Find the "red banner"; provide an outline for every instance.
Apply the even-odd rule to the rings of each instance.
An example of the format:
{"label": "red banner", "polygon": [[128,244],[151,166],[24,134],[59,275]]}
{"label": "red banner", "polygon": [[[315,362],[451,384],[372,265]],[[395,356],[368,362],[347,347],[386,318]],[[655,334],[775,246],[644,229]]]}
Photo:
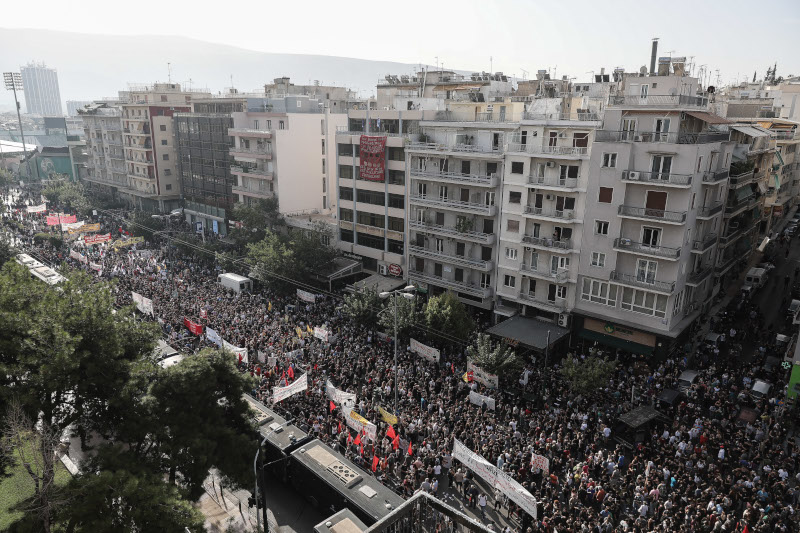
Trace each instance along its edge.
{"label": "red banner", "polygon": [[76,223],[77,221],[77,216],[75,215],[64,215],[60,217],[60,223],[63,224]]}
{"label": "red banner", "polygon": [[89,245],[92,244],[96,244],[106,242],[111,240],[110,232],[106,234],[98,235],[87,235],[84,239],[85,244]]}
{"label": "red banner", "polygon": [[48,226],[52,226],[57,225],[61,222],[59,222],[59,217],[57,216],[47,216],[46,218],[46,222]]}
{"label": "red banner", "polygon": [[383,182],[385,179],[385,152],[386,136],[370,136],[362,135],[360,138],[360,148],[359,152],[360,158],[360,178],[366,180]]}
{"label": "red banner", "polygon": [[195,323],[185,317],[184,320],[184,325],[195,335],[201,335],[203,332],[203,325]]}

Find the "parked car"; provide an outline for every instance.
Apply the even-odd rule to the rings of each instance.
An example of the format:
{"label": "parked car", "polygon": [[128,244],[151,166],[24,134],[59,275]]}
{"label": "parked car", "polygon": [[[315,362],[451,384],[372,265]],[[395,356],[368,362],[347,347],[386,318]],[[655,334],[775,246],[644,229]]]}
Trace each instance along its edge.
{"label": "parked car", "polygon": [[678,379],[678,387],[679,391],[684,392],[690,388],[696,382],[699,375],[698,371],[690,370],[686,370],[681,373]]}
{"label": "parked car", "polygon": [[767,397],[772,387],[772,384],[763,380],[757,379],[754,383],[752,389],[752,393],[754,397],[760,398]]}
{"label": "parked car", "polygon": [[768,275],[775,267],[774,263],[768,262],[761,262],[763,263],[759,263],[755,266],[758,268],[763,268]]}

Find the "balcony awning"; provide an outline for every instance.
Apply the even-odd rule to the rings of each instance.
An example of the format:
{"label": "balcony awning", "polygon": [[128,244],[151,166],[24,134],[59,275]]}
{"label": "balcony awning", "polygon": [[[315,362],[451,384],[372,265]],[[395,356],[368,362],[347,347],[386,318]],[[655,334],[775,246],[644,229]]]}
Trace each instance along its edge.
{"label": "balcony awning", "polygon": [[488,330],[487,333],[499,337],[517,341],[521,344],[539,351],[543,351],[547,345],[547,332],[550,331],[550,347],[569,334],[569,330],[555,324],[520,316],[516,316],[499,323]]}
{"label": "balcony awning", "polygon": [[751,126],[735,125],[730,128],[736,131],[738,131],[748,136],[756,138],[767,137],[769,134],[766,132]]}
{"label": "balcony awning", "polygon": [[686,114],[703,121],[709,124],[732,124],[732,122],[724,118],[714,114],[706,112],[701,112],[689,111],[691,112],[686,112]]}

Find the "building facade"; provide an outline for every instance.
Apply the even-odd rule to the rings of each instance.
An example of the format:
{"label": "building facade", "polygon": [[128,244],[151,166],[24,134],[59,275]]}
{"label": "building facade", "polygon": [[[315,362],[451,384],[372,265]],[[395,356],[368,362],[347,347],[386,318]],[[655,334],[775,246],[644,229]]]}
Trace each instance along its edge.
{"label": "building facade", "polygon": [[78,110],[83,122],[86,151],[85,173],[82,177],[89,188],[93,189],[95,193],[114,201],[120,201],[122,193],[128,188],[127,167],[123,150],[122,127],[121,117],[122,113],[120,102],[97,102]]}
{"label": "building facade", "polygon": [[21,67],[21,72],[27,113],[44,116],[63,116],[63,111],[56,69],[49,68],[43,63],[32,63]]}

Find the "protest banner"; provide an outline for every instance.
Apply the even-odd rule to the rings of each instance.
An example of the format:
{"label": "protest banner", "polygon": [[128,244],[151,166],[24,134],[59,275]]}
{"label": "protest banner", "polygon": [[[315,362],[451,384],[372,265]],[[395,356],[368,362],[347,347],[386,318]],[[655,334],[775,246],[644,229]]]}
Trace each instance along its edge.
{"label": "protest banner", "polygon": [[135,304],[137,308],[141,313],[146,314],[153,316],[153,305],[152,300],[147,298],[142,295],[132,291],[132,297]]}
{"label": "protest banner", "polygon": [[101,264],[93,263],[95,262],[90,262],[89,265],[91,269],[99,272],[102,271],[103,267]]}
{"label": "protest banner", "polygon": [[43,212],[47,210],[46,204],[42,204],[34,206],[28,206],[26,209],[27,213],[38,213]]}
{"label": "protest banner", "polygon": [[335,403],[347,407],[354,407],[356,400],[356,394],[352,393],[348,393],[333,386],[330,380],[326,380],[326,396]]}
{"label": "protest banner", "polygon": [[312,293],[299,289],[297,289],[297,296],[300,300],[311,303],[315,303],[315,295]]}
{"label": "protest banner", "polygon": [[301,348],[299,349],[293,350],[285,353],[284,355],[287,359],[294,359],[299,358],[303,356],[303,349]]}
{"label": "protest banner", "polygon": [[72,258],[77,260],[85,264],[89,261],[88,260],[85,256],[74,250],[70,250],[69,256]]}
{"label": "protest banner", "polygon": [[128,239],[120,239],[116,240],[111,248],[116,249],[129,246],[140,243],[144,241],[143,237],[135,237]]}
{"label": "protest banner", "polygon": [[222,348],[232,352],[238,361],[241,356],[241,362],[249,363],[247,348],[240,348],[233,345],[224,340],[222,342]]}
{"label": "protest banner", "polygon": [[376,441],[377,430],[377,426],[371,423],[352,409],[345,407],[343,408],[347,425],[359,433],[363,431],[367,438],[374,442]]}
{"label": "protest banner", "polygon": [[85,223],[84,221],[78,221],[80,222],[68,223],[63,223],[62,225],[62,229],[68,230],[71,234],[76,230],[82,227]]}
{"label": "protest banner", "polygon": [[272,402],[275,403],[279,402],[293,395],[306,390],[308,388],[307,379],[307,374],[303,374],[302,376],[288,386],[282,387],[276,387],[273,389]]}
{"label": "protest banner", "polygon": [[399,421],[397,416],[394,415],[382,407],[378,406],[379,413],[383,421],[389,424],[394,425],[398,424]]}
{"label": "protest banner", "polygon": [[222,340],[218,333],[214,329],[210,328],[206,328],[206,339],[211,342],[215,343],[217,346],[222,347]]}
{"label": "protest banner", "polygon": [[494,398],[488,396],[482,395],[474,391],[470,391],[469,396],[470,402],[478,406],[482,406],[485,401],[488,409],[495,410],[495,402]]}
{"label": "protest banner", "polygon": [[468,362],[467,370],[472,373],[472,378],[479,383],[480,383],[487,387],[495,389],[499,388],[499,380],[498,376],[485,371],[471,362]]}
{"label": "protest banner", "polygon": [[195,335],[201,335],[203,332],[203,326],[192,321],[185,317],[183,322],[186,327]]}
{"label": "protest banner", "polygon": [[321,340],[325,342],[328,342],[328,333],[327,329],[319,327],[314,327],[313,329],[313,333],[314,337]]}
{"label": "protest banner", "polygon": [[84,222],[80,222],[78,226],[74,227],[67,228],[70,235],[71,234],[84,233],[88,233],[95,232],[100,230],[100,223],[90,224],[85,224]]}
{"label": "protest banner", "polygon": [[410,349],[414,352],[421,356],[425,359],[431,362],[438,363],[440,360],[440,352],[439,350],[421,343],[415,339],[411,338],[410,343]]}
{"label": "protest banner", "polygon": [[88,245],[101,243],[106,242],[111,240],[111,236],[110,233],[99,235],[88,235],[84,237],[84,243]]}
{"label": "protest banner", "polygon": [[59,223],[62,224],[69,224],[76,223],[77,221],[77,215],[61,215],[59,218]]}
{"label": "protest banner", "polygon": [[549,472],[549,459],[541,455],[533,454],[531,462],[531,468],[537,468],[541,470],[546,474],[550,473]]}
{"label": "protest banner", "polygon": [[52,226],[60,224],[59,223],[59,217],[57,216],[47,216],[46,219],[46,223],[48,226]]}

